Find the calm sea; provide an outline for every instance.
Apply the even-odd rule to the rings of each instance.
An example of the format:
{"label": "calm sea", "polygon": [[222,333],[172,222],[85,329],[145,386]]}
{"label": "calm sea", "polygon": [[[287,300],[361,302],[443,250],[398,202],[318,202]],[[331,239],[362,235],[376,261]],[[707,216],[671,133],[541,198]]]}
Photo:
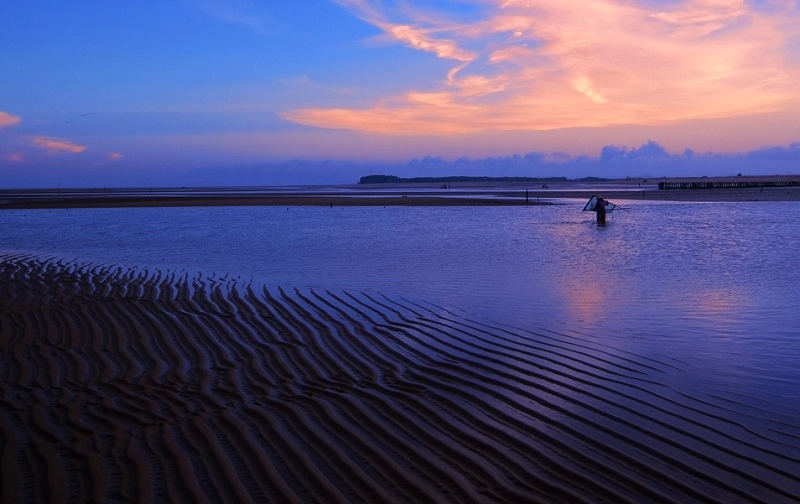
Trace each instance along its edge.
{"label": "calm sea", "polygon": [[583,202],[565,201],[563,205],[539,207],[292,207],[148,208],[3,211],[0,215],[0,249],[75,260],[82,263],[104,264],[220,276],[276,286],[377,292],[423,300],[472,319],[590,339],[619,351],[672,362],[682,371],[670,379],[734,399],[740,396],[781,414],[800,415],[800,225],[800,203],[685,203],[621,202],[628,210],[615,212],[603,229],[594,224],[594,214],[581,212]]}

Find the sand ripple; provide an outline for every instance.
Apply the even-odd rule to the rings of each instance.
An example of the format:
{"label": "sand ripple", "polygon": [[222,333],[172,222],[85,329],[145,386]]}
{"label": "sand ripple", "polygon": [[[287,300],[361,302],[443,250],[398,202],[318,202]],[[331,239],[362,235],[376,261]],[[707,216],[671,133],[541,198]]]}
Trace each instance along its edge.
{"label": "sand ripple", "polygon": [[709,394],[689,393],[666,387],[664,376],[684,372],[677,364],[608,348],[592,337],[482,323],[431,304],[373,293],[261,288],[233,279],[75,263],[25,255],[0,255],[0,449],[1,502],[398,502],[517,502],[792,501],[800,492],[800,419],[761,417],[758,409]]}

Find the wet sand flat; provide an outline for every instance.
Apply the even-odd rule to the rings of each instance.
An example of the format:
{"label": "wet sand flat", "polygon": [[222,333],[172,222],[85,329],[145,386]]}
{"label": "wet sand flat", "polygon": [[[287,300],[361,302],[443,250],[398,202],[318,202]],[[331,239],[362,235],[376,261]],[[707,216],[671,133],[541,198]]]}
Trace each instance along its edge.
{"label": "wet sand flat", "polygon": [[[263,194],[258,196],[224,195],[189,195],[181,197],[169,196],[138,196],[106,197],[101,196],[83,197],[79,196],[18,199],[0,204],[0,208],[15,209],[34,208],[103,208],[126,207],[171,207],[194,206],[380,206],[493,206],[520,205],[520,200],[510,197],[491,198],[453,194],[446,197],[426,195],[422,196],[416,195],[339,195],[309,194],[287,195]],[[530,204],[540,204],[535,201]]]}
{"label": "wet sand flat", "polygon": [[800,494],[800,462],[793,427],[758,418],[758,412],[739,413],[736,405],[701,392],[664,387],[663,376],[684,372],[677,363],[607,347],[593,338],[479,321],[428,303],[387,294],[256,286],[230,278],[89,265],[22,254],[0,255],[0,501],[5,502],[790,502]]}
{"label": "wet sand flat", "polygon": [[214,206],[507,206],[552,204],[554,199],[588,199],[593,195],[600,195],[611,200],[671,201],[719,201],[742,202],[775,201],[800,201],[800,186],[698,189],[659,189],[658,182],[698,181],[770,183],[790,181],[800,183],[800,176],[771,176],[767,177],[741,177],[686,179],[623,180],[591,183],[563,182],[545,184],[517,183],[466,183],[453,185],[448,189],[443,189],[436,184],[383,184],[293,188],[186,188],[132,189],[84,189],[0,190],[0,209],[146,207]]}

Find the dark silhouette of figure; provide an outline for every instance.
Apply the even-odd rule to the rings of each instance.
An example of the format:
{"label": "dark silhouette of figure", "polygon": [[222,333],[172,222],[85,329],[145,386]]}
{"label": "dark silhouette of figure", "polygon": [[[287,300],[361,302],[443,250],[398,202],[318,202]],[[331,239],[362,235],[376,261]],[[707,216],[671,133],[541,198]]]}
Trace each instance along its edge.
{"label": "dark silhouette of figure", "polygon": [[603,226],[606,224],[606,202],[602,197],[598,197],[596,202],[595,209],[597,216],[597,224]]}

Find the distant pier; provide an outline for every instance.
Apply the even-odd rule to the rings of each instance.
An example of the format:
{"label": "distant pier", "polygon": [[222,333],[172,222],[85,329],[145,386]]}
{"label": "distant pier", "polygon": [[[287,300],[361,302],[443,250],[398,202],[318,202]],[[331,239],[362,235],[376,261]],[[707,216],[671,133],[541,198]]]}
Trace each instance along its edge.
{"label": "distant pier", "polygon": [[775,176],[762,178],[756,177],[738,177],[716,178],[713,179],[703,178],[663,181],[657,183],[660,190],[683,189],[726,189],[731,188],[738,189],[761,188],[800,187],[800,177]]}

